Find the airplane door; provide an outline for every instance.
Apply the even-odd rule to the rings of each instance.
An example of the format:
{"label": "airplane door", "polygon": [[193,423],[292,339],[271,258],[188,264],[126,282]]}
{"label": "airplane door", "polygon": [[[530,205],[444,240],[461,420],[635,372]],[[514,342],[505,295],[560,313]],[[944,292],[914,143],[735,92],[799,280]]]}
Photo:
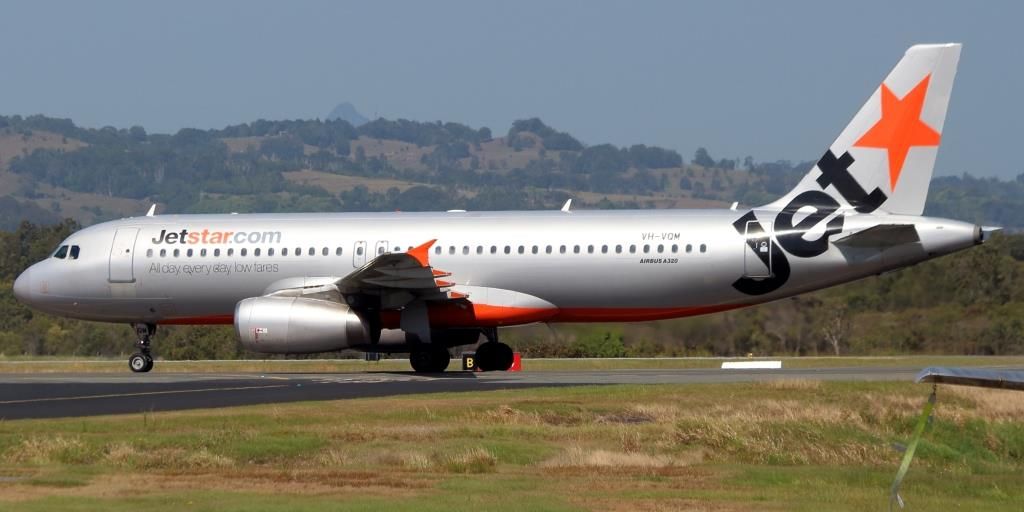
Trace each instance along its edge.
{"label": "airplane door", "polygon": [[115,234],[109,257],[109,268],[108,281],[114,283],[131,283],[135,281],[133,270],[134,252],[134,248],[139,228],[118,228]]}
{"label": "airplane door", "polygon": [[362,267],[366,262],[366,241],[358,241],[354,243],[353,256],[353,266],[356,268]]}
{"label": "airplane door", "polygon": [[765,223],[767,232],[759,221],[748,221],[746,225],[745,236],[744,261],[744,276],[752,278],[767,278],[772,277],[772,247],[773,243],[771,237],[772,223]]}
{"label": "airplane door", "polygon": [[384,240],[380,240],[376,242],[374,254],[374,258],[375,257],[382,255],[389,252],[388,247],[388,241]]}

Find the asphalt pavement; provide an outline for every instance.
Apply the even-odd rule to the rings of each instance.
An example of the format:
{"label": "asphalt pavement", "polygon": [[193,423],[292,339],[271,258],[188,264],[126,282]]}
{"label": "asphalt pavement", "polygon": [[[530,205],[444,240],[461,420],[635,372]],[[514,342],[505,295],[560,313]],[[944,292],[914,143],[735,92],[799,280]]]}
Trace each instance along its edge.
{"label": "asphalt pavement", "polygon": [[798,379],[844,381],[911,381],[921,368],[890,368],[851,367],[760,370],[731,370],[709,369],[565,371],[469,373],[464,372],[424,375],[407,372],[327,373],[159,373],[140,374],[124,373],[34,373],[0,374],[0,420],[88,416],[237,406],[317,400],[330,400],[408,395],[424,393],[478,391],[540,387],[623,384],[697,384],[763,381],[773,379]]}

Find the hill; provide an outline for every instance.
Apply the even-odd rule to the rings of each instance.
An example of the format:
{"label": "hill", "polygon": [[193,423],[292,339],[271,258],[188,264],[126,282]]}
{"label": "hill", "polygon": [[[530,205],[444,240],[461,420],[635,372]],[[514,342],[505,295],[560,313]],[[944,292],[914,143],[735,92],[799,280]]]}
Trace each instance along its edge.
{"label": "hill", "polygon": [[[516,121],[505,135],[495,136],[490,130],[451,123],[379,119],[356,126],[342,119],[273,121],[263,120],[212,130],[183,129],[174,134],[148,134],[142,127],[89,129],[76,126],[71,120],[34,116],[0,116],[0,214],[0,228],[12,229],[23,219],[45,224],[67,216],[85,224],[140,213],[155,201],[162,211],[183,212],[316,211],[556,208],[570,196],[583,208],[668,208],[725,206],[736,200],[745,205],[763,204],[786,192],[812,164],[802,163],[715,159],[702,147],[688,163],[674,150],[644,145],[617,147],[609,144],[587,145],[535,118]],[[1023,179],[1004,181],[966,176],[939,178],[933,181],[927,213],[1016,228],[1024,227]]]}

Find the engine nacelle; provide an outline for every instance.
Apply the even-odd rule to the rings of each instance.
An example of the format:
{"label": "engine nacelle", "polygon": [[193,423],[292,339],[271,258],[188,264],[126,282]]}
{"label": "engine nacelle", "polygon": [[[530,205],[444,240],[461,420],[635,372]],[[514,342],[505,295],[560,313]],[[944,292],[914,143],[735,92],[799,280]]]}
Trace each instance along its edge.
{"label": "engine nacelle", "polygon": [[368,324],[346,305],[336,302],[308,298],[264,296],[245,299],[236,304],[234,320],[236,332],[243,346],[248,350],[264,353],[313,353],[335,351],[354,345],[364,345],[372,342]]}

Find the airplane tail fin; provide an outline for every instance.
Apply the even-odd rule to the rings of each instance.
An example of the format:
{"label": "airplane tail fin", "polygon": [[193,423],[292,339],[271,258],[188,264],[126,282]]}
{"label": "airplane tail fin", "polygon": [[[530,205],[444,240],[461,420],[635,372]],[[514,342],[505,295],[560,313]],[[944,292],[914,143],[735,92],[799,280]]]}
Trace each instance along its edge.
{"label": "airplane tail fin", "polygon": [[929,44],[912,46],[857,113],[815,166],[789,194],[768,206],[783,208],[797,196],[812,191],[816,194],[823,192],[838,202],[865,213],[880,209],[889,213],[919,215],[923,212],[936,158],[961,49],[961,44]]}

